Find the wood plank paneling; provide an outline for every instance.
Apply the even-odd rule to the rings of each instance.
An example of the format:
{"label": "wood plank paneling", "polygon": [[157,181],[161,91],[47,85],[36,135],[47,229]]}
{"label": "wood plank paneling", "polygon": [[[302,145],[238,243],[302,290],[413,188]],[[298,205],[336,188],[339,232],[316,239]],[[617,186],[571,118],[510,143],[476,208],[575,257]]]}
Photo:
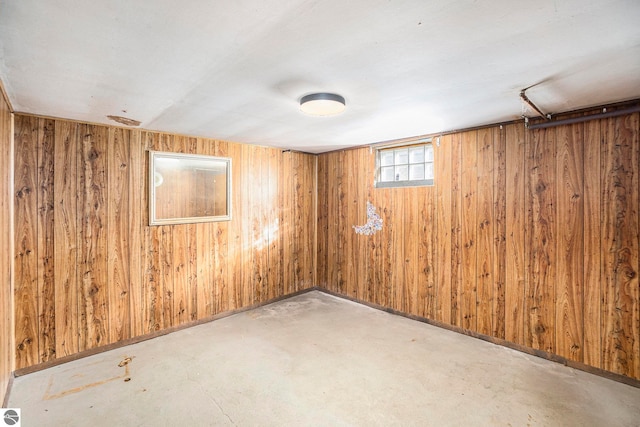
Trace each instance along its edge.
{"label": "wood plank paneling", "polygon": [[457,134],[452,137],[451,141],[452,145],[451,180],[451,206],[448,214],[451,218],[451,257],[448,261],[451,265],[450,271],[451,281],[451,324],[462,327],[462,295],[464,291],[462,279],[462,253],[463,243],[461,230],[463,198],[463,193],[461,189],[461,180],[462,164],[461,135]]}
{"label": "wood plank paneling", "polygon": [[453,135],[446,135],[440,138],[440,144],[434,149],[435,161],[435,196],[436,202],[435,207],[436,211],[435,230],[435,246],[438,256],[436,256],[437,296],[435,314],[435,319],[448,324],[452,324],[452,231],[452,185],[453,179],[452,175],[454,158],[453,157]]}
{"label": "wood plank paneling", "polygon": [[80,125],[79,132],[81,141],[79,145],[78,166],[79,211],[81,220],[79,228],[80,236],[79,254],[80,268],[78,275],[81,281],[79,289],[79,322],[80,348],[89,349],[109,343],[110,316],[108,299],[107,248],[108,225],[107,218],[108,184],[107,180],[108,144],[108,127],[93,125]]}
{"label": "wood plank paneling", "polygon": [[[315,225],[317,221],[315,211],[315,200],[317,192],[315,183],[316,165],[314,157],[296,151],[294,155],[293,169],[293,184],[292,193],[294,210],[294,217],[291,222],[294,228],[292,232],[294,247],[294,255],[293,260],[294,270],[293,274],[294,286],[292,291],[299,291],[315,285],[315,254],[316,250],[315,241]],[[314,228],[307,225],[313,224]]]}
{"label": "wood plank paneling", "polygon": [[132,337],[139,336],[146,332],[144,317],[143,283],[145,279],[143,257],[144,252],[143,239],[143,224],[148,224],[147,207],[145,196],[147,192],[146,155],[141,132],[135,130],[130,132],[129,144],[129,153],[130,157],[128,166],[129,174],[128,190],[129,198],[128,210],[129,222],[129,239],[130,245],[129,276],[130,284],[129,288],[130,320],[131,324],[130,328]]}
{"label": "wood plank paneling", "polygon": [[601,150],[601,120],[594,120],[585,123],[584,145],[583,178],[584,199],[583,262],[584,309],[583,320],[584,328],[583,357],[586,364],[600,368],[602,367],[601,320],[601,191],[601,181],[602,177],[600,160]]}
{"label": "wood plank paneling", "polygon": [[495,256],[494,235],[495,222],[494,213],[494,192],[499,191],[494,187],[493,167],[495,142],[493,128],[477,130],[477,202],[476,233],[477,244],[476,261],[476,275],[477,285],[476,300],[477,332],[487,335],[493,335],[494,291],[494,260]]}
{"label": "wood plank paneling", "polygon": [[107,257],[107,278],[108,300],[110,313],[109,342],[115,342],[131,338],[130,297],[130,272],[129,263],[131,259],[131,251],[129,237],[130,230],[129,187],[130,131],[117,128],[110,128],[108,132],[107,183],[108,192],[107,209]]}
{"label": "wood plank paneling", "polygon": [[602,334],[603,368],[632,377],[639,377],[636,367],[638,358],[639,332],[639,292],[638,279],[639,273],[638,210],[639,203],[638,178],[639,168],[638,113],[618,119],[609,119],[606,125],[606,148],[602,154],[603,179],[602,186],[603,197],[602,210],[602,218],[604,225],[602,240],[602,313],[603,329]]}
{"label": "wood plank paneling", "polygon": [[378,304],[388,307],[392,307],[394,283],[394,272],[397,267],[394,263],[394,242],[392,238],[394,230],[392,202],[393,204],[393,189],[380,189],[377,199],[378,201],[377,210],[383,221],[383,229],[380,233],[379,238],[381,242],[379,244],[380,248],[379,259],[380,268],[378,268],[379,287],[376,300]]}
{"label": "wood plank paneling", "polygon": [[14,178],[15,216],[15,259],[14,312],[16,353],[15,358],[15,367],[19,368],[39,363],[39,352],[38,283],[38,238],[37,234],[38,212],[38,207],[36,186],[38,181],[37,157],[38,118],[15,116],[15,174]]}
{"label": "wood plank paneling", "polygon": [[[143,320],[144,333],[148,333],[157,331],[161,329],[163,324],[162,295],[163,285],[160,272],[159,247],[159,234],[162,227],[152,227],[148,226],[149,221],[148,210],[149,203],[148,188],[143,192],[143,204],[146,212],[143,229],[143,240],[142,255],[143,263],[142,298],[143,304],[142,311],[144,315]],[[157,151],[161,150],[160,141],[160,135],[152,132],[142,132],[141,141],[145,155],[146,166],[145,171],[149,170],[147,150],[153,150]],[[145,181],[148,187],[148,174]]]}
{"label": "wood plank paneling", "polygon": [[493,188],[493,214],[494,222],[493,233],[493,290],[492,319],[492,335],[501,339],[505,339],[506,315],[506,259],[507,255],[506,218],[507,209],[506,200],[506,132],[502,125],[494,131]]}
{"label": "wood plank paneling", "polygon": [[[189,225],[185,224],[172,227],[172,240],[171,244],[172,250],[170,264],[173,274],[173,292],[171,298],[171,325],[179,325],[185,323],[190,320],[191,306],[190,308],[191,299],[189,281]],[[175,136],[174,143],[171,151],[182,153],[189,153],[188,138],[181,136]],[[181,202],[183,212],[188,211],[189,201],[185,196]],[[186,191],[181,193],[186,195]]]}
{"label": "wood plank paneling", "polygon": [[[615,118],[541,130],[527,130],[521,122],[441,136],[439,146],[435,138],[435,186],[427,188],[366,188],[373,180],[375,171],[364,168],[359,159],[369,155],[369,147],[320,154],[318,177],[326,181],[319,186],[318,200],[326,200],[326,214],[319,207],[319,226],[326,232],[326,259],[318,274],[327,276],[327,289],[363,300],[488,335],[635,378],[640,378],[640,342],[639,235],[640,115],[636,113]],[[364,250],[354,238],[350,222],[357,206],[363,206],[370,197],[384,221],[383,230],[370,238],[371,245]],[[428,274],[432,274],[436,292],[430,292]],[[429,246],[433,247],[433,257],[425,261]],[[371,280],[373,293],[364,292]],[[365,250],[366,256],[352,254]]]}
{"label": "wood plank paneling", "polygon": [[[404,215],[406,214],[404,208],[405,200],[402,196],[405,189],[395,189],[390,194],[391,196],[389,226],[391,234],[390,245],[389,249],[391,256],[391,274],[389,282],[390,293],[392,300],[392,308],[400,311],[405,310],[405,304],[410,303],[406,298],[406,293],[407,285],[405,276],[406,270],[406,266],[405,249],[404,244],[406,237],[404,233],[405,226]],[[408,313],[408,304],[406,310]]]}
{"label": "wood plank paneling", "polygon": [[506,181],[506,247],[505,270],[506,279],[505,288],[505,339],[520,345],[525,345],[524,319],[525,313],[524,301],[525,297],[526,271],[525,229],[526,225],[525,207],[526,203],[525,183],[526,169],[525,155],[526,149],[524,127],[520,125],[510,124],[505,127],[505,139],[506,165],[505,169]]}
{"label": "wood plank paneling", "polygon": [[55,126],[54,159],[55,168],[54,173],[55,204],[54,215],[54,248],[55,306],[56,351],[58,357],[71,355],[79,351],[78,306],[78,290],[77,286],[78,276],[78,242],[79,238],[78,227],[77,180],[77,155],[78,123],[57,122]]}
{"label": "wood plank paneling", "polygon": [[[173,326],[174,312],[174,273],[175,271],[173,263],[174,259],[173,254],[179,249],[174,247],[173,242],[173,235],[175,226],[160,226],[155,230],[156,236],[154,241],[158,243],[154,250],[157,254],[157,267],[159,271],[161,285],[158,290],[160,295],[160,300],[159,308],[162,312],[162,323],[160,324],[162,329]],[[174,135],[166,134],[160,134],[159,144],[160,150],[166,152],[175,151],[175,146]],[[181,192],[177,184],[179,180],[174,181],[175,188],[172,194],[180,194]],[[174,203],[178,205],[182,203],[179,197],[175,197]]]}
{"label": "wood plank paneling", "polygon": [[458,291],[458,301],[459,305],[458,318],[459,325],[465,329],[477,330],[477,280],[478,272],[477,267],[478,239],[477,232],[478,182],[477,175],[478,147],[477,140],[478,136],[476,131],[462,133],[461,144],[461,177],[460,186],[462,197],[462,206],[460,226],[460,263],[461,267]]}
{"label": "wood plank paneling", "polygon": [[[345,215],[344,231],[343,237],[344,241],[345,261],[347,265],[353,267],[344,269],[345,293],[353,298],[357,297],[357,289],[359,280],[357,264],[362,263],[361,254],[358,249],[358,244],[362,239],[355,238],[354,233],[348,230],[355,224],[360,224],[365,222],[366,214],[362,211],[358,193],[359,185],[362,181],[357,177],[360,173],[360,167],[356,150],[350,150],[345,152],[344,164],[349,165],[353,167],[352,171],[343,181],[346,197],[346,202],[344,211]],[[362,204],[367,202],[361,201]]]}
{"label": "wood plank paneling", "polygon": [[[212,224],[210,238],[210,242],[213,248],[213,258],[214,302],[214,314],[221,313],[229,310],[229,288],[228,265],[229,261],[228,246],[228,234],[229,223],[225,221]],[[216,141],[213,154],[222,157],[227,157],[228,153],[228,143],[221,141]],[[277,207],[272,205],[274,210],[274,216],[277,211]],[[274,292],[273,299],[276,296]]]}
{"label": "wood plank paneling", "polygon": [[329,240],[328,231],[330,190],[328,184],[330,182],[329,177],[328,162],[330,157],[326,156],[318,156],[318,166],[317,183],[318,189],[317,212],[318,219],[317,224],[317,260],[318,264],[317,269],[317,285],[324,288],[329,288],[328,273]]}
{"label": "wood plank paneling", "polygon": [[333,252],[329,264],[334,266],[330,271],[335,273],[330,281],[333,285],[332,290],[340,293],[345,294],[346,290],[345,283],[345,276],[347,264],[346,259],[347,255],[345,243],[347,226],[345,199],[345,187],[348,176],[345,172],[346,167],[345,163],[346,151],[339,151],[335,155],[331,173],[335,174],[335,184],[333,193],[333,197],[330,201],[335,203],[330,211],[334,216],[333,220],[329,222],[335,226],[333,235],[329,233],[331,238],[334,238]]}
{"label": "wood plank paneling", "polygon": [[38,119],[38,128],[37,150],[38,156],[38,181],[37,185],[38,221],[37,227],[38,243],[38,279],[39,351],[39,361],[47,361],[55,358],[56,349],[55,312],[54,251],[54,171],[53,167],[54,157],[54,141],[55,125],[53,120],[47,119]]}
{"label": "wood plank paneling", "polygon": [[[442,136],[436,150],[434,188],[373,189],[373,157],[368,147],[316,156],[238,144],[17,115],[15,123],[15,164],[11,199],[15,212],[15,368],[22,368],[115,341],[174,326],[323,283],[332,291],[481,332],[635,378],[640,378],[639,221],[640,116],[633,115],[531,132],[515,124]],[[147,149],[193,152],[230,156],[233,163],[233,218],[229,222],[148,227]],[[365,220],[366,200],[371,200],[384,221],[383,230],[370,237],[355,235],[351,226]],[[187,203],[176,196],[174,203]]]}
{"label": "wood plank paneling", "polygon": [[[227,142],[18,115],[16,127],[17,156],[12,201],[16,212],[15,259],[19,275],[14,294],[16,301],[16,368],[23,368],[114,342],[175,326],[273,298],[316,285],[316,156]],[[231,157],[233,173],[232,220],[226,222],[148,226],[148,154],[150,150],[196,153]],[[188,201],[176,187],[171,207],[183,208]],[[282,257],[282,248],[287,248],[286,259]]]}
{"label": "wood plank paneling", "polygon": [[[419,209],[418,198],[419,190],[415,187],[409,187],[398,193],[401,197],[396,197],[396,206],[403,207],[396,212],[396,242],[400,242],[400,245],[396,244],[396,246],[399,250],[399,261],[398,265],[402,267],[402,300],[395,305],[402,307],[400,309],[410,314],[417,315],[418,311],[418,287],[417,272],[419,268],[418,251],[419,234],[417,230],[423,219],[418,217]],[[407,235],[417,237],[407,239]]]}
{"label": "wood plank paneling", "polygon": [[[372,301],[376,299],[377,290],[379,286],[378,278],[380,277],[380,270],[382,267],[380,263],[381,243],[381,233],[377,233],[366,240],[366,249],[365,253],[366,261],[365,271],[363,272],[365,285],[363,286],[364,300]],[[375,173],[376,156],[373,150],[366,150],[362,152],[362,163],[367,172],[368,176]],[[371,202],[376,209],[376,212],[379,216],[379,206],[373,181],[365,179],[366,187],[366,199]],[[318,189],[318,197],[323,193]],[[319,163],[318,165],[318,173],[320,172]],[[322,157],[317,157],[319,162]],[[318,214],[321,212],[317,209]]]}
{"label": "wood plank paneling", "polygon": [[417,240],[418,246],[418,295],[419,303],[417,315],[430,318],[435,318],[437,297],[435,256],[434,249],[435,240],[433,237],[433,232],[436,228],[435,219],[435,191],[433,187],[424,187],[420,193],[422,196],[418,202],[419,210],[418,209],[419,226],[419,232]]}
{"label": "wood plank paneling", "polygon": [[[356,213],[354,221],[350,226],[365,223],[367,219],[367,201],[371,202],[368,189],[370,184],[370,180],[366,180],[366,176],[368,176],[372,173],[369,168],[371,152],[367,150],[354,150],[354,172],[358,175],[355,179],[356,187],[356,196],[354,200],[355,213]],[[372,239],[368,236],[357,235],[353,229],[351,235],[355,242],[354,248],[359,261],[355,265],[355,280],[352,285],[352,293],[358,298],[362,299],[366,298],[369,294],[370,283],[368,279],[368,273],[373,266],[369,264],[369,246]]]}
{"label": "wood plank paneling", "polygon": [[557,147],[556,175],[557,179],[557,248],[556,299],[556,350],[558,354],[569,359],[579,361],[583,360],[583,279],[584,228],[583,153],[583,124],[564,126],[556,129]]}
{"label": "wood plank paneling", "polygon": [[555,345],[555,305],[556,244],[557,238],[556,233],[555,202],[556,194],[555,166],[556,152],[555,129],[539,130],[531,131],[527,155],[527,168],[528,174],[526,178],[527,204],[526,244],[528,261],[527,280],[525,287],[525,344],[530,347],[554,353]]}
{"label": "wood plank paneling", "polygon": [[[195,223],[196,232],[195,241],[189,243],[196,247],[196,258],[195,262],[196,270],[196,311],[198,319],[203,319],[211,315],[214,311],[214,306],[213,295],[210,291],[210,284],[212,276],[209,268],[212,264],[211,253],[210,248],[212,247],[211,242],[210,223]],[[196,143],[196,150],[197,154],[212,155],[215,149],[211,141],[203,138],[197,138]],[[204,193],[204,182],[198,182],[198,193]],[[232,211],[232,216],[238,213]]]}

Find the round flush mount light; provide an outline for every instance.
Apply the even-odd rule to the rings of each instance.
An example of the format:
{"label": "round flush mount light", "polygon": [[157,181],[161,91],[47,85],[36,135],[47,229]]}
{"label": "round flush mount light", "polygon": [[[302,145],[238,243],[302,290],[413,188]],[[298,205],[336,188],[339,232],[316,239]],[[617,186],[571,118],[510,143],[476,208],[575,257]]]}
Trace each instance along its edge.
{"label": "round flush mount light", "polygon": [[317,116],[327,116],[342,113],[345,109],[345,98],[339,95],[330,93],[314,93],[302,97],[300,101],[300,110],[306,114]]}

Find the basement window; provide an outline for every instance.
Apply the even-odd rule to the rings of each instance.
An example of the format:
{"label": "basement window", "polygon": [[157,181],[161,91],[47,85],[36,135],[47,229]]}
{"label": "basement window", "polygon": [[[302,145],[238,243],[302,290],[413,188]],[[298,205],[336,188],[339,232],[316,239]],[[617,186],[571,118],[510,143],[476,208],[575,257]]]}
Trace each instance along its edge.
{"label": "basement window", "polygon": [[434,155],[433,146],[430,139],[417,144],[388,147],[384,147],[376,149],[376,168],[375,187],[380,188],[422,186],[429,186],[434,185]]}

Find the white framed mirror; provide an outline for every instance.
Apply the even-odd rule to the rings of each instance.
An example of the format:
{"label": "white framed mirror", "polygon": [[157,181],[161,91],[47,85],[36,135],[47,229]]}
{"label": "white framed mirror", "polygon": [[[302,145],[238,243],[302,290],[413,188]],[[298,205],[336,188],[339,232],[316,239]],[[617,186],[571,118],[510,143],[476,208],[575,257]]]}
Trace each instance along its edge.
{"label": "white framed mirror", "polygon": [[231,158],[165,152],[149,151],[149,225],[158,225],[190,223],[216,221],[226,221],[231,219]]}

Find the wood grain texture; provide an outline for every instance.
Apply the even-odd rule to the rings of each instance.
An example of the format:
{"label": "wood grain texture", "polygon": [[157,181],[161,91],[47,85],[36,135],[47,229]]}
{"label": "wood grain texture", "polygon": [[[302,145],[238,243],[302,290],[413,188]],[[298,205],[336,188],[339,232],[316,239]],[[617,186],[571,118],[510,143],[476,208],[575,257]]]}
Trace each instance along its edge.
{"label": "wood grain texture", "polygon": [[435,161],[435,231],[434,235],[436,255],[436,275],[437,279],[436,290],[437,295],[434,319],[453,325],[451,317],[452,313],[452,220],[451,214],[453,193],[452,189],[453,153],[453,135],[446,135],[441,137],[439,143],[434,149]]}
{"label": "wood grain texture", "polygon": [[314,157],[301,153],[293,153],[294,159],[293,165],[294,169],[293,176],[293,203],[295,211],[292,223],[294,228],[292,238],[294,245],[294,268],[293,277],[294,283],[293,292],[309,288],[315,285],[315,254],[316,250],[315,239],[315,232],[316,214],[314,209],[317,191],[315,182],[316,164]]}
{"label": "wood grain texture", "polygon": [[[364,283],[362,287],[365,300],[371,301],[376,298],[376,292],[378,288],[377,280],[380,276],[380,270],[382,267],[380,263],[381,243],[381,234],[377,233],[367,239],[365,247],[366,266],[363,271]],[[366,150],[362,152],[362,164],[368,177],[375,172],[376,156],[373,150]],[[366,195],[366,199],[371,202],[376,209],[376,212],[379,216],[379,206],[373,181],[365,179]],[[318,189],[318,196],[323,193]],[[319,164],[320,158],[317,159]]]}
{"label": "wood grain texture", "polygon": [[52,119],[38,119],[37,159],[38,177],[37,191],[38,209],[38,250],[38,313],[39,319],[38,323],[39,333],[39,361],[43,362],[55,359],[56,349],[55,308],[54,253],[54,172],[53,164],[54,160],[54,142],[55,124]]}
{"label": "wood grain texture", "polygon": [[462,155],[461,145],[461,133],[453,136],[451,140],[452,148],[451,154],[452,158],[451,167],[451,206],[448,214],[451,218],[451,256],[448,261],[451,265],[450,271],[451,281],[451,311],[450,316],[452,325],[462,327],[463,310],[462,307],[463,302],[462,297],[464,291],[462,277],[462,253],[463,243],[461,230],[462,226],[463,193],[461,189]]}
{"label": "wood grain texture", "polygon": [[55,305],[56,353],[58,357],[67,356],[79,352],[78,307],[78,242],[79,238],[78,227],[77,180],[77,154],[78,124],[69,122],[57,122],[55,126],[54,159],[55,168],[54,173],[55,204],[54,213],[54,251]]}
{"label": "wood grain texture", "polygon": [[525,345],[524,319],[525,313],[524,301],[525,297],[526,271],[525,229],[526,225],[525,209],[526,205],[525,181],[526,171],[526,160],[525,156],[526,148],[524,126],[513,124],[505,126],[505,152],[506,164],[505,168],[506,225],[505,292],[505,339],[520,345]]}
{"label": "wood grain texture", "polygon": [[344,294],[347,290],[345,285],[347,265],[346,259],[347,255],[345,242],[347,229],[347,219],[345,216],[347,210],[345,206],[345,190],[347,178],[346,173],[348,165],[345,164],[346,151],[340,151],[335,154],[332,170],[336,178],[332,201],[335,205],[331,211],[334,215],[333,221],[331,223],[335,225],[333,236],[335,240],[333,253],[330,262],[334,267],[330,270],[336,274],[332,279],[333,287],[334,291]]}
{"label": "wood grain texture", "polygon": [[[355,218],[351,226],[366,222],[367,214],[367,201],[371,202],[369,194],[369,183],[372,181],[365,178],[373,172],[369,169],[370,157],[370,152],[366,150],[353,150],[354,157],[353,164],[355,165],[354,172],[358,175],[355,179],[356,190],[354,202],[355,212]],[[352,284],[352,292],[357,298],[364,299],[369,295],[370,284],[368,278],[368,272],[374,266],[369,264],[369,246],[372,239],[367,236],[356,235],[355,230],[351,235],[354,240],[354,247],[356,255],[359,259],[355,264],[355,280]]]}
{"label": "wood grain texture", "polygon": [[[433,188],[381,189],[372,188],[373,158],[368,147],[317,156],[211,140],[47,119],[18,114],[15,121],[15,163],[10,200],[14,207],[15,315],[15,356],[17,369],[106,344],[128,335],[133,337],[284,295],[325,281],[329,290],[377,304],[475,330],[634,378],[640,377],[640,291],[638,287],[639,258],[640,116],[635,114],[569,127],[527,131],[520,123],[442,136],[435,150],[436,179]],[[229,156],[233,164],[233,220],[223,223],[148,227],[147,149],[193,152]],[[384,222],[382,231],[371,237],[356,236],[351,226],[365,220],[366,200],[372,200]],[[173,203],[188,203],[178,196]]]}
{"label": "wood grain texture", "polygon": [[639,317],[638,313],[639,297],[638,278],[639,274],[638,221],[639,192],[637,188],[639,168],[638,114],[608,120],[606,126],[606,148],[602,155],[603,176],[602,189],[603,194],[602,215],[604,226],[602,238],[602,281],[603,363],[605,369],[632,377],[639,376],[636,368],[638,356],[639,334]]}
{"label": "wood grain texture", "polygon": [[80,348],[89,349],[110,343],[109,330],[109,317],[107,261],[107,238],[108,234],[107,207],[108,189],[107,176],[108,146],[108,127],[93,125],[81,125],[79,129],[80,143],[78,147],[78,169],[79,211],[81,220],[79,228],[80,236],[79,256],[80,268],[78,275],[81,281],[79,289],[79,322]]}
{"label": "wood grain texture", "polygon": [[379,252],[378,256],[379,262],[378,275],[379,287],[376,293],[378,304],[391,308],[394,294],[394,273],[397,266],[394,262],[394,247],[394,242],[392,238],[394,232],[393,211],[392,206],[394,189],[380,189],[377,199],[378,201],[377,210],[383,221],[383,229],[380,233]]}
{"label": "wood grain texture", "polygon": [[38,181],[37,154],[38,118],[16,116],[15,121],[15,174],[14,178],[15,216],[15,251],[14,318],[16,351],[15,356],[15,365],[16,369],[39,363],[39,352],[38,291],[38,241],[37,237],[38,207],[36,186]]}
{"label": "wood grain texture", "polygon": [[[156,254],[156,266],[159,272],[160,278],[160,285],[157,289],[160,303],[158,308],[162,311],[162,322],[159,326],[163,329],[171,327],[173,323],[174,315],[174,299],[175,295],[174,286],[174,274],[173,253],[180,250],[173,245],[173,233],[177,226],[159,226],[152,231],[156,233],[154,241],[158,245],[153,249]],[[160,134],[159,145],[161,151],[175,151],[175,146],[174,135],[166,134]],[[180,193],[176,180],[175,184],[174,194]],[[175,204],[181,204],[180,198],[175,198]]]}
{"label": "wood grain texture", "polygon": [[130,273],[131,248],[129,239],[130,233],[129,185],[130,131],[117,128],[108,128],[107,179],[108,196],[107,205],[107,276],[108,302],[110,313],[109,342],[115,342],[131,338],[130,297],[130,288],[131,284]]}
{"label": "wood grain texture", "polygon": [[[229,222],[218,222],[213,224],[210,230],[210,242],[213,249],[213,271],[214,290],[213,294],[214,306],[214,313],[221,313],[230,310],[229,298],[230,292],[230,284],[228,274],[229,255],[228,250],[228,234]],[[217,156],[224,157],[228,157],[228,143],[223,141],[215,141],[213,154]],[[274,212],[277,212],[275,205]],[[274,293],[273,298],[276,298]]]}
{"label": "wood grain texture", "polygon": [[392,308],[403,311],[408,309],[411,302],[407,300],[407,285],[405,277],[407,260],[405,256],[406,249],[404,245],[406,237],[404,233],[405,227],[404,215],[406,214],[404,207],[406,201],[402,196],[405,189],[393,189],[390,193],[391,198],[390,207],[390,214],[388,223],[391,234],[390,242],[391,268],[391,275],[389,283],[392,304]]}
{"label": "wood grain texture", "polygon": [[[198,319],[203,319],[214,313],[214,307],[213,294],[210,290],[211,274],[210,268],[212,261],[210,248],[212,247],[211,242],[210,223],[198,223],[194,225],[196,230],[195,240],[189,243],[196,248],[196,255],[195,264],[196,272],[195,276],[196,286],[196,311]],[[212,155],[214,150],[214,144],[209,140],[201,138],[197,138],[196,143],[196,150],[197,154],[208,155]],[[198,182],[197,192],[202,193],[205,191],[203,182]]]}
{"label": "wood grain texture", "polygon": [[328,237],[329,219],[329,175],[328,165],[329,157],[325,155],[317,158],[318,162],[317,187],[318,185],[317,214],[317,280],[317,285],[324,288],[328,288],[329,284],[328,277],[329,235]]}
{"label": "wood grain texture", "polygon": [[476,277],[477,283],[476,300],[477,332],[487,335],[493,335],[494,289],[495,278],[494,273],[494,259],[495,255],[494,237],[495,220],[494,213],[494,193],[499,191],[494,184],[494,150],[496,145],[493,128],[477,130],[477,206],[476,229],[477,248],[476,257]]}
{"label": "wood grain texture", "polygon": [[436,310],[437,293],[436,278],[436,261],[434,231],[438,225],[435,222],[435,191],[434,187],[423,187],[420,192],[422,196],[418,202],[418,216],[421,220],[418,223],[418,236],[417,240],[418,246],[418,310],[417,315],[433,319],[435,318]]}
{"label": "wood grain texture", "polygon": [[[418,189],[414,187],[409,187],[396,192],[396,196],[395,204],[398,208],[395,215],[396,224],[396,241],[396,246],[399,250],[399,261],[398,265],[401,266],[402,272],[401,286],[402,290],[402,300],[396,304],[409,314],[417,315],[418,311],[418,291],[419,285],[417,279],[417,273],[419,266],[417,253],[419,237],[418,228],[423,219],[418,217],[419,210],[418,199]],[[416,238],[405,238],[405,236],[416,236]]]}
{"label": "wood grain texture", "polygon": [[[319,260],[326,239],[326,260],[319,263],[319,277],[325,276],[329,290],[409,314],[416,314],[522,345],[634,378],[640,377],[638,349],[640,292],[638,285],[639,164],[638,113],[611,119],[533,131],[517,123],[441,136],[435,147],[435,186],[427,188],[367,188],[373,180],[373,168],[367,174],[361,160],[369,155],[369,147],[320,154],[318,200],[326,200],[326,220],[320,216],[318,224],[326,230],[326,237],[320,236]],[[370,238],[370,245],[363,250],[350,229],[353,213],[370,198],[384,221],[383,230]],[[430,292],[428,274],[432,274],[436,292]],[[425,261],[431,244],[434,257]],[[374,292],[366,291],[369,281]],[[366,256],[351,253],[364,251]]]}
{"label": "wood grain texture", "polygon": [[[14,294],[18,302],[15,351],[19,369],[118,341],[177,326],[222,312],[244,307],[316,285],[316,156],[228,142],[18,115],[16,129],[18,153],[10,202],[16,210],[15,258],[19,275]],[[231,157],[233,180],[232,220],[227,222],[148,226],[148,150],[194,153]],[[184,208],[189,201],[175,187],[172,208]],[[212,187],[209,181],[202,190],[206,194]],[[281,256],[287,247],[286,260]]]}
{"label": "wood grain texture", "polygon": [[507,136],[503,125],[494,131],[493,186],[493,217],[494,221],[493,232],[493,288],[492,323],[493,327],[491,335],[501,339],[505,339],[506,317],[506,268],[507,248],[507,237],[506,216],[507,212],[506,195],[506,148]]}
{"label": "wood grain texture", "polygon": [[266,216],[264,201],[269,182],[263,179],[263,164],[266,157],[266,151],[265,147],[252,147],[256,150],[248,150],[247,158],[251,165],[248,172],[248,186],[253,186],[255,190],[254,200],[256,205],[248,209],[248,223],[249,225],[248,244],[250,248],[250,258],[248,262],[252,267],[247,277],[248,281],[247,286],[251,289],[251,293],[248,297],[246,305],[256,304],[264,300],[266,294],[268,294],[267,285],[268,252],[265,249],[265,244],[269,239],[262,234],[265,230]]}
{"label": "wood grain texture", "polygon": [[583,281],[584,291],[583,308],[584,334],[583,351],[584,363],[598,368],[602,368],[601,315],[601,267],[602,263],[601,230],[601,183],[602,177],[601,160],[601,120],[594,120],[585,123],[584,138],[583,184],[584,194],[583,265]]}
{"label": "wood grain texture", "polygon": [[583,317],[584,275],[584,239],[584,186],[583,159],[584,124],[565,126],[556,129],[557,147],[556,167],[557,187],[557,200],[556,204],[557,220],[557,262],[556,285],[556,350],[558,354],[568,359],[580,361],[584,360],[583,351],[583,341],[584,321]]}
{"label": "wood grain texture", "polygon": [[[149,204],[148,187],[148,178],[144,180],[147,185],[143,193],[143,205],[147,214],[145,220],[143,228],[142,265],[143,274],[142,285],[142,301],[143,327],[145,333],[154,332],[160,330],[163,324],[162,295],[163,284],[161,278],[159,264],[159,239],[160,227],[152,227],[148,226],[149,222],[148,209]],[[148,161],[147,150],[161,150],[160,141],[160,135],[155,133],[144,131],[141,136],[141,142],[145,156],[145,171],[148,171]]]}
{"label": "wood grain texture", "polygon": [[[171,300],[171,307],[170,326],[179,325],[190,321],[191,306],[190,308],[191,299],[189,281],[189,228],[189,224],[183,224],[172,227],[171,245],[172,249],[170,264],[173,274],[173,290]],[[179,136],[175,136],[172,151],[180,153],[189,153],[188,141],[186,137]],[[189,201],[185,196],[181,201],[183,212],[188,210]],[[184,190],[183,194],[188,193]]]}
{"label": "wood grain texture", "polygon": [[13,306],[12,279],[11,275],[12,251],[11,232],[13,228],[11,212],[14,204],[14,189],[12,185],[13,163],[13,148],[12,121],[10,108],[4,97],[0,94],[0,325],[0,402],[4,401],[13,369],[12,363],[13,355],[13,337],[14,333],[12,324]]}
{"label": "wood grain texture", "polygon": [[555,305],[556,246],[557,238],[556,230],[555,195],[556,184],[555,169],[556,149],[555,128],[528,132],[530,137],[527,155],[527,204],[526,247],[529,251],[527,255],[529,265],[525,290],[525,344],[533,348],[553,353],[555,349]]}
{"label": "wood grain texture", "polygon": [[130,332],[132,337],[143,335],[146,331],[144,320],[144,302],[143,295],[144,269],[143,256],[144,252],[143,239],[143,226],[148,224],[147,206],[145,196],[147,192],[146,155],[141,131],[135,130],[130,132],[129,143],[129,157],[128,169],[129,173],[128,190],[129,202],[128,206],[129,228],[128,236],[129,240],[129,248],[131,257],[129,261],[129,294],[129,308]]}
{"label": "wood grain texture", "polygon": [[478,184],[477,170],[478,154],[477,131],[465,132],[461,135],[461,175],[460,187],[462,198],[460,229],[460,257],[461,273],[458,291],[458,300],[459,306],[458,321],[462,328],[476,331],[477,327],[477,284],[478,272],[477,268],[478,238],[477,232]]}

